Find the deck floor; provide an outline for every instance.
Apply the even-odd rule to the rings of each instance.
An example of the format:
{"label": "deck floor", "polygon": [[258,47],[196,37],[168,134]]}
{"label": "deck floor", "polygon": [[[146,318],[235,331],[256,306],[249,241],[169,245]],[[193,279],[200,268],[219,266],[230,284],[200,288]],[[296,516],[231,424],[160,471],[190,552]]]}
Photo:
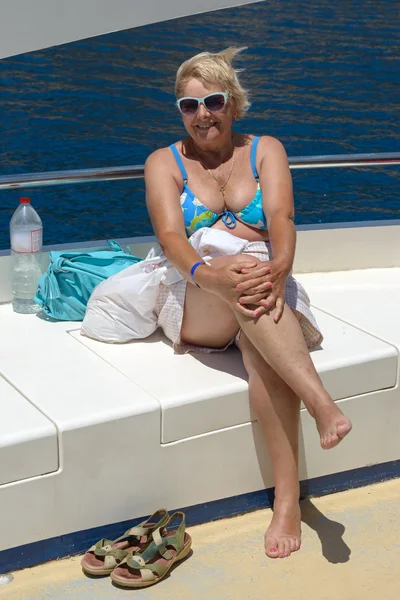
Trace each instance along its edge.
{"label": "deck floor", "polygon": [[262,600],[266,598],[284,600],[394,600],[399,597],[400,581],[400,551],[399,518],[400,479],[303,502],[303,544],[300,552],[287,559],[270,560],[263,553],[263,533],[271,517],[270,509],[190,528],[193,541],[193,553],[184,562],[173,569],[168,577],[158,584],[144,590],[122,590],[112,586],[109,578],[89,579],[82,574],[77,557],[14,573],[14,582],[0,587],[0,599],[15,600],[107,600],[132,597],[142,600]]}

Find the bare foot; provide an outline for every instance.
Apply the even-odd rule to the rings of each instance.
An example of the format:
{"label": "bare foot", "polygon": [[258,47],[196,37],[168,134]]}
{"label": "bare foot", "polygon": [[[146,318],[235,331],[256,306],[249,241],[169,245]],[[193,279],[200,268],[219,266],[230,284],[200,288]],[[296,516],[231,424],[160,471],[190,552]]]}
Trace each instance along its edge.
{"label": "bare foot", "polygon": [[326,407],[319,408],[316,412],[315,417],[317,428],[320,435],[321,447],[324,449],[330,449],[338,445],[343,438],[352,430],[352,423],[341,411],[334,402],[333,404]]}
{"label": "bare foot", "polygon": [[265,548],[266,555],[271,558],[282,558],[290,556],[291,553],[299,550],[301,542],[301,515],[300,508],[298,503],[286,503],[275,500],[272,521],[264,536]]}

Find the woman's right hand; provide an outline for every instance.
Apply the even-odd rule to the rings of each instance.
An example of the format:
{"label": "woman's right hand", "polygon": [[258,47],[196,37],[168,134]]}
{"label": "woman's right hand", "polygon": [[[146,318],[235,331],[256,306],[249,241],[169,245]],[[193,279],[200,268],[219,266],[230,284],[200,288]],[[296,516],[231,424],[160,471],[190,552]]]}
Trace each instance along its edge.
{"label": "woman's right hand", "polygon": [[[210,266],[206,265],[198,268],[195,274],[195,280],[201,288],[216,295],[226,302],[234,309],[249,317],[256,318],[269,310],[261,305],[257,305],[258,302],[267,298],[270,292],[272,285],[268,277],[270,269],[257,259],[246,257],[227,264],[216,259],[211,260]],[[241,304],[239,300],[243,293],[236,289],[239,284],[249,281],[250,280],[258,280],[257,285],[259,292],[259,299],[254,298],[255,305],[250,305]],[[248,273],[241,272],[245,267]]]}

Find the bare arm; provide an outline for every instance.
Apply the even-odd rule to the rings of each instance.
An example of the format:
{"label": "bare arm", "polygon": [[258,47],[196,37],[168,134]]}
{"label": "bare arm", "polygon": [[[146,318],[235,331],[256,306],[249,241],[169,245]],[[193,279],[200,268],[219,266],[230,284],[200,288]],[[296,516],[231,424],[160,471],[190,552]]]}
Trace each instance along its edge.
{"label": "bare arm", "polygon": [[[258,168],[263,196],[263,209],[266,216],[273,257],[269,263],[270,269],[270,280],[272,284],[272,290],[268,298],[259,302],[263,306],[269,310],[274,309],[274,320],[278,322],[283,313],[284,305],[284,296],[286,279],[292,268],[294,257],[296,241],[296,232],[294,224],[294,209],[292,181],[287,158],[283,145],[274,138],[265,136],[260,139],[257,155],[259,163]],[[261,289],[249,281],[240,285],[239,289],[246,295],[244,302],[249,303],[256,299]]]}
{"label": "bare arm", "polygon": [[185,231],[185,226],[179,199],[180,195],[179,179],[174,176],[175,167],[174,160],[171,152],[167,147],[156,151],[148,157],[145,167],[146,201],[147,207],[154,231],[165,255],[186,279],[191,280],[190,270],[193,265],[202,259],[188,242]]}
{"label": "bare arm", "polygon": [[263,193],[263,206],[267,221],[269,234],[275,263],[280,266],[283,272],[289,273],[293,265],[296,241],[296,232],[294,224],[294,206],[292,181],[286,153],[284,147],[277,139],[269,137],[262,137],[259,144],[261,152],[260,179],[261,188]]}

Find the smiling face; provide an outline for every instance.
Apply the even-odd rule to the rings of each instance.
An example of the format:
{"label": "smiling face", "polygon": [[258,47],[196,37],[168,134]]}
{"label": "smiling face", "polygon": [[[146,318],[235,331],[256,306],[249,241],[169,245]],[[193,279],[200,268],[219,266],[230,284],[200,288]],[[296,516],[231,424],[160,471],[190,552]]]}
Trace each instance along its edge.
{"label": "smiling face", "polygon": [[[205,148],[221,145],[227,139],[231,139],[232,132],[231,129],[234,118],[232,102],[228,99],[223,109],[217,112],[212,112],[208,111],[204,104],[200,104],[196,114],[192,116],[188,116],[182,115],[184,125],[189,135],[198,146]],[[216,84],[206,87],[197,79],[191,78],[184,87],[182,97],[190,96],[191,97],[201,98],[215,92],[227,92],[220,85]]]}

